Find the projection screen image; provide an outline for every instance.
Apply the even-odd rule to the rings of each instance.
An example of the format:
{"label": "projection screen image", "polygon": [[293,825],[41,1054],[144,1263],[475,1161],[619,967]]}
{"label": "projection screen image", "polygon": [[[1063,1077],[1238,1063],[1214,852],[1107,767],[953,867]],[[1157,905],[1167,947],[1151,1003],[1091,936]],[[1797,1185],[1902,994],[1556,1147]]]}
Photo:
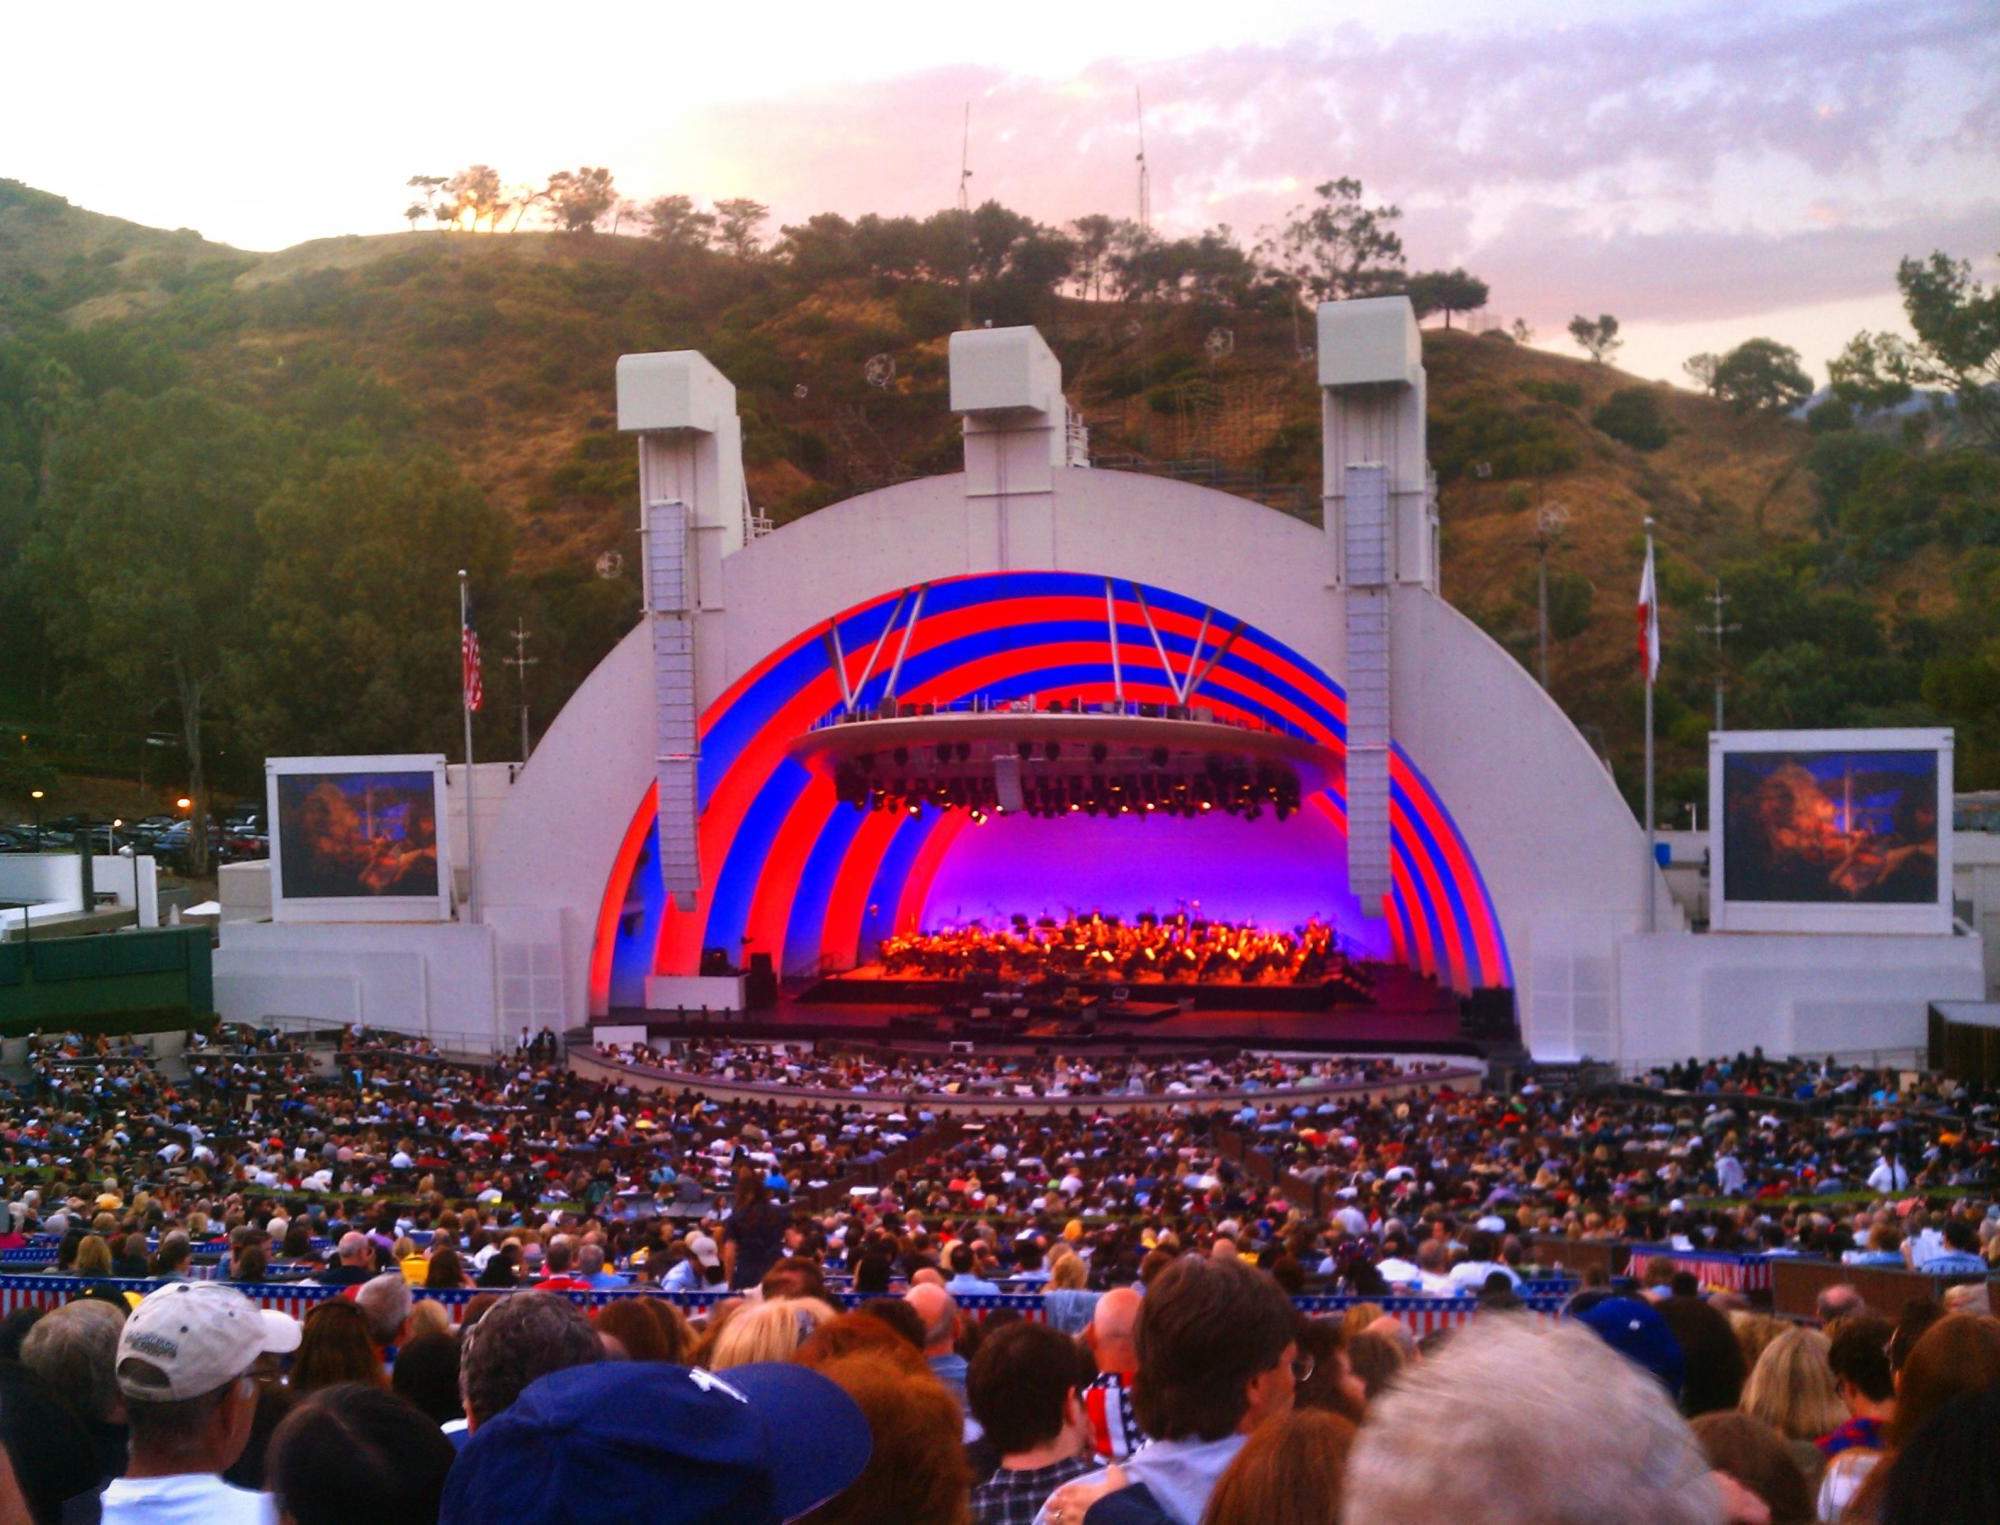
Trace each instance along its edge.
{"label": "projection screen image", "polygon": [[431,771],[280,774],[277,779],[277,830],[280,836],[281,896],[290,899],[333,898],[436,898],[439,892],[435,779]]}
{"label": "projection screen image", "polygon": [[1732,902],[1912,905],[1933,904],[1939,896],[1939,784],[1937,752],[1929,750],[1727,752],[1723,765],[1724,898]]}

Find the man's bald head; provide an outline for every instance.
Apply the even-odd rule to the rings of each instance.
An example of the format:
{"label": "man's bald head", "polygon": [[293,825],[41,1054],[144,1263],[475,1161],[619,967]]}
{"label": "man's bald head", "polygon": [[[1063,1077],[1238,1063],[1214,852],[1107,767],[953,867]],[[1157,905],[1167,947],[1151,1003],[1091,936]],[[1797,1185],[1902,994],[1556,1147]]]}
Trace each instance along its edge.
{"label": "man's bald head", "polygon": [[945,1279],[941,1273],[934,1268],[926,1266],[918,1269],[912,1273],[909,1279],[911,1288],[926,1286],[941,1288],[945,1287]]}
{"label": "man's bald head", "polygon": [[1097,1360],[1101,1370],[1128,1373],[1136,1370],[1138,1362],[1135,1340],[1136,1323],[1143,1301],[1141,1295],[1130,1287],[1119,1287],[1106,1292],[1098,1301],[1093,1314],[1092,1327]]}
{"label": "man's bald head", "polygon": [[925,1284],[911,1287],[904,1299],[923,1321],[926,1354],[942,1353],[951,1349],[957,1335],[957,1305],[955,1299],[943,1287]]}
{"label": "man's bald head", "polygon": [[374,1262],[372,1247],[367,1237],[358,1231],[349,1231],[342,1236],[338,1243],[337,1250],[340,1262],[372,1269]]}

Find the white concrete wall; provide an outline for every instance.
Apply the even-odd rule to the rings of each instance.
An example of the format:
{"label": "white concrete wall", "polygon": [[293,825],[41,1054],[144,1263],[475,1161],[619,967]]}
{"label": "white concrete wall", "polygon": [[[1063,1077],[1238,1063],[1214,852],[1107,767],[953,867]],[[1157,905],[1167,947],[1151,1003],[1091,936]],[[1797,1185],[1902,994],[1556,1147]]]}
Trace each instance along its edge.
{"label": "white concrete wall", "polygon": [[1586,1057],[1617,1060],[1629,1069],[1658,1061],[1740,1052],[1761,1045],[1767,1054],[1898,1054],[1922,1049],[1927,1041],[1926,1012],[1933,999],[1979,999],[1984,989],[1982,949],[1971,936],[1780,934],[1713,933],[1624,936],[1617,945],[1617,980],[1623,1044],[1619,1050],[1592,1049]]}
{"label": "white concrete wall", "polygon": [[218,875],[218,895],[222,921],[247,921],[268,920],[272,913],[271,863],[265,859],[221,865]]}
{"label": "white concrete wall", "polygon": [[2000,833],[1962,831],[1954,833],[1954,898],[1971,906],[1971,922],[1985,949],[1988,982],[1987,999],[2000,999]]}
{"label": "white concrete wall", "polygon": [[449,1049],[489,1051],[503,1045],[495,997],[494,937],[487,927],[455,924],[222,922],[214,965],[216,1010],[227,1020],[256,1022],[273,1015],[359,1023],[430,1038]]}
{"label": "white concrete wall", "polygon": [[82,870],[80,858],[73,852],[57,853],[0,854],[0,901],[27,902],[28,909],[0,909],[0,931],[17,937],[25,920],[31,931],[34,923],[50,916],[82,910]]}
{"label": "white concrete wall", "polygon": [[141,855],[136,858],[113,855],[93,855],[94,893],[101,898],[110,894],[119,908],[125,910],[138,909],[138,925],[149,928],[158,926],[158,904],[157,861],[149,855]]}

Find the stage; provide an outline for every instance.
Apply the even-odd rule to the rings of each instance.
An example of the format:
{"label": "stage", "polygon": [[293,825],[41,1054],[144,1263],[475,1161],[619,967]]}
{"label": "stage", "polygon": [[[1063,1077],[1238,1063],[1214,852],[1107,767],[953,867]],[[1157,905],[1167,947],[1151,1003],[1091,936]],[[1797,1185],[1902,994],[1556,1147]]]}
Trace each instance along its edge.
{"label": "stage", "polygon": [[618,1007],[592,1026],[645,1027],[652,1037],[733,1036],[748,1040],[881,1042],[916,1050],[970,1041],[982,1050],[1141,1053],[1238,1046],[1326,1053],[1504,1055],[1518,1048],[1514,1032],[1471,1032],[1457,996],[1430,979],[1395,965],[1369,966],[1375,987],[1369,1002],[1324,1003],[1318,986],[1120,984],[1128,999],[1113,1002],[1109,983],[1073,987],[1082,999],[1075,1007],[1037,993],[1009,1001],[963,982],[890,979],[864,970],[785,990],[774,1006],[746,1013],[701,1015]]}

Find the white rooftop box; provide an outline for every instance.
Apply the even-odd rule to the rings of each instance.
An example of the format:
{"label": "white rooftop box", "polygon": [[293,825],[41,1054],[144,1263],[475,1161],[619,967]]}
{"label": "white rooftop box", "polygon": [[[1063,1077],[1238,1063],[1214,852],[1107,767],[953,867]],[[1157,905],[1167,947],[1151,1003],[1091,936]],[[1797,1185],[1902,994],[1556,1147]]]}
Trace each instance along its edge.
{"label": "white rooftop box", "polygon": [[1421,337],[1411,303],[1404,295],[1323,303],[1317,311],[1317,356],[1321,386],[1385,384],[1415,385],[1422,369]]}
{"label": "white rooftop box", "polygon": [[714,434],[736,411],[736,389],[700,352],[684,351],[621,355],[616,364],[617,424],[620,431],[690,430]]}
{"label": "white rooftop box", "polygon": [[1038,331],[1032,327],[959,331],[949,339],[950,407],[955,413],[972,414],[1028,410],[1052,415],[1061,411],[1061,373],[1058,361]]}

